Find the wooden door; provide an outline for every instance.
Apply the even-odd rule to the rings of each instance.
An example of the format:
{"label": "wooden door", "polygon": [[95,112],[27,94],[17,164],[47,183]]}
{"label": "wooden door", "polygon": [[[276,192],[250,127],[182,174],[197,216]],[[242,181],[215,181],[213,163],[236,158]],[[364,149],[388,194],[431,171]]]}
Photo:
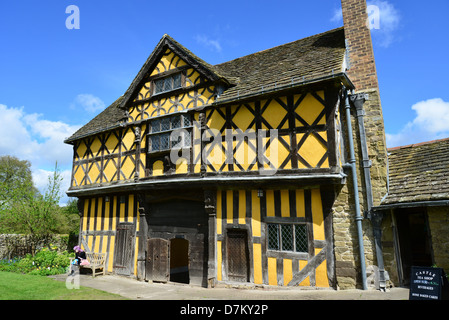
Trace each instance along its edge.
{"label": "wooden door", "polygon": [[157,238],[148,239],[147,248],[146,275],[146,280],[152,281],[165,282],[169,281],[170,271],[170,241],[165,239]]}
{"label": "wooden door", "polygon": [[232,281],[247,282],[249,281],[249,257],[247,241],[247,235],[246,231],[238,230],[230,230],[227,234],[227,253],[228,279]]}
{"label": "wooden door", "polygon": [[114,270],[116,274],[123,275],[131,275],[133,268],[132,262],[133,264],[134,249],[134,225],[130,223],[120,223],[117,227],[116,238],[115,242],[114,265]]}

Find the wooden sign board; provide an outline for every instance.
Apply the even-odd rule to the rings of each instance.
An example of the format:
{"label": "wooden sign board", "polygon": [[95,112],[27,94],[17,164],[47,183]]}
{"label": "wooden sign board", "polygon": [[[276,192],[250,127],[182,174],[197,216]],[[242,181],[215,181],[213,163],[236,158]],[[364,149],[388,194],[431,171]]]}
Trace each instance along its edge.
{"label": "wooden sign board", "polygon": [[409,300],[442,300],[443,284],[444,271],[440,268],[412,267],[410,287]]}

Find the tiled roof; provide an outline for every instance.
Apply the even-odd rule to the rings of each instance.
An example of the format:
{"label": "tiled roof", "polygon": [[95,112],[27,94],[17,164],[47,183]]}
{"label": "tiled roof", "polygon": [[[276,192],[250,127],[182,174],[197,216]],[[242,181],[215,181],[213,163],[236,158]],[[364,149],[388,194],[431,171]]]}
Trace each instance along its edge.
{"label": "tiled roof", "polygon": [[215,80],[220,79],[233,85],[216,100],[216,105],[224,102],[235,101],[249,95],[256,95],[267,90],[275,90],[281,87],[330,76],[341,73],[345,54],[344,28],[340,28],[309,37],[213,66],[206,63],[168,36],[164,36],[156,48],[147,60],[126,93],[87,124],[66,140],[67,144],[80,138],[117,127],[125,117],[125,113],[122,107],[130,97],[140,80],[155,61],[161,43],[168,43],[186,58],[194,62],[198,68]]}
{"label": "tiled roof", "polygon": [[443,139],[428,142],[389,149],[389,172],[390,186],[388,195],[383,204],[387,204],[449,199],[449,139]]}

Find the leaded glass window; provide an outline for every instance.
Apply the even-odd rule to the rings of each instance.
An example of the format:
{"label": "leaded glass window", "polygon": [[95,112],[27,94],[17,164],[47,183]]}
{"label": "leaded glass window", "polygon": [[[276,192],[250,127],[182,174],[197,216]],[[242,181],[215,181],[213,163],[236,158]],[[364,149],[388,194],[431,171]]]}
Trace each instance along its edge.
{"label": "leaded glass window", "polygon": [[304,224],[280,224],[268,223],[268,249],[278,251],[301,252],[308,252],[308,247],[307,226]]}
{"label": "leaded glass window", "polygon": [[162,78],[154,81],[154,93],[156,94],[170,91],[181,87],[182,86],[181,79],[181,73],[178,73],[173,75]]}
{"label": "leaded glass window", "polygon": [[150,130],[148,142],[148,153],[168,150],[172,148],[176,148],[191,147],[191,120],[190,115],[186,114],[171,116],[153,120],[150,123]]}

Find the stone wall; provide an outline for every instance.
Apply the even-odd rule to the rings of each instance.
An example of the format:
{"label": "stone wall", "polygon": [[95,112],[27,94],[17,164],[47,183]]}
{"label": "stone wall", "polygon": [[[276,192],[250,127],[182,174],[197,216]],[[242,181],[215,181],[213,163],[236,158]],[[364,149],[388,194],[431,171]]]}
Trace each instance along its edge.
{"label": "stone wall", "polygon": [[[337,284],[340,289],[362,288],[361,266],[356,221],[356,214],[352,178],[348,171],[347,184],[339,190],[333,208],[333,220]],[[379,94],[377,90],[366,90],[369,98],[364,105],[365,114],[364,121],[369,159],[372,164],[370,171],[374,206],[378,206],[387,192],[387,154],[382,113]],[[366,210],[367,205],[366,190],[362,160],[360,134],[356,117],[354,112],[351,119],[356,162],[361,214]],[[365,218],[362,222],[365,256],[365,267],[377,266],[374,238],[372,224]],[[341,127],[345,149],[348,145],[345,117],[343,115]],[[347,154],[342,158],[347,160]]]}
{"label": "stone wall", "polygon": [[428,207],[427,211],[428,213],[428,218],[431,236],[435,263],[438,267],[443,268],[448,275],[449,273],[449,207]]}
{"label": "stone wall", "polygon": [[51,244],[58,252],[69,251],[72,249],[74,243],[76,243],[78,239],[77,235],[53,235],[50,239],[37,241],[32,239],[30,235],[16,234],[0,234],[0,259],[9,259],[24,256],[27,252],[32,254],[44,247]]}

